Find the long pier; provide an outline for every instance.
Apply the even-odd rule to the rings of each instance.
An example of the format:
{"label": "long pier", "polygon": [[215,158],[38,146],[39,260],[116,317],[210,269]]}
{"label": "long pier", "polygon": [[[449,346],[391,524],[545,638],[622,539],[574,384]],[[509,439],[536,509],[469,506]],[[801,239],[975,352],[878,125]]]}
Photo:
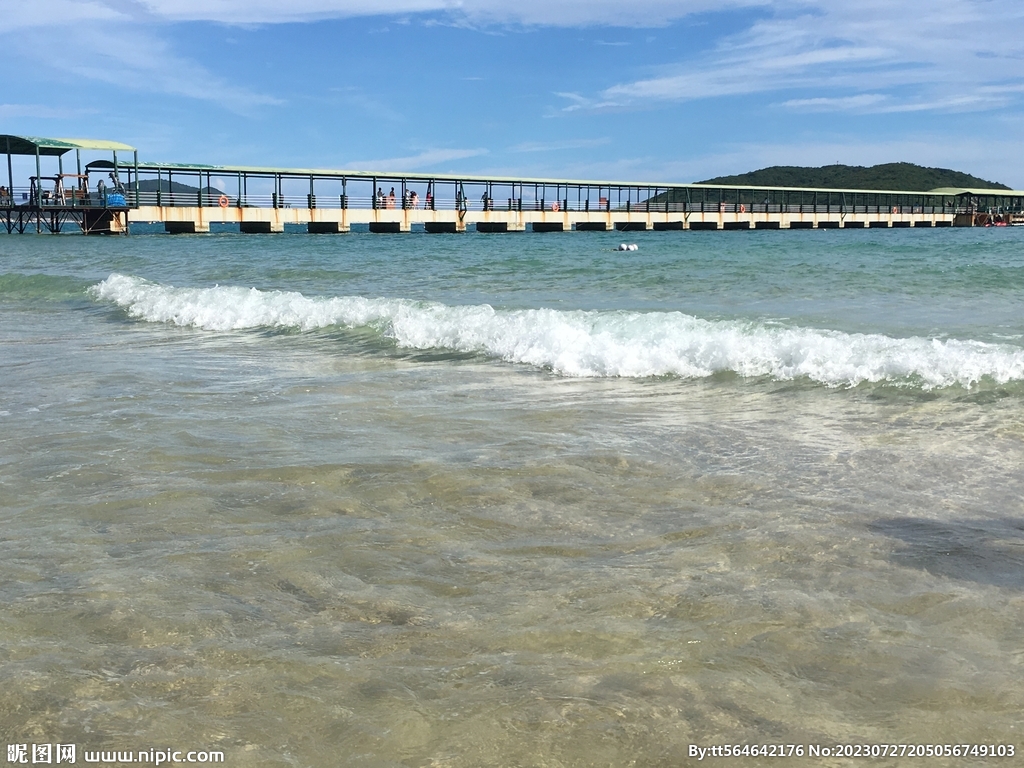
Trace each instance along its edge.
{"label": "long pier", "polygon": [[[109,142],[0,136],[0,152],[7,143],[9,188],[0,188],[0,221],[9,232],[30,230],[59,232],[63,223],[74,221],[84,232],[127,232],[131,222],[162,223],[167,233],[209,233],[211,225],[234,225],[242,233],[276,233],[291,225],[303,226],[311,233],[344,233],[359,225],[377,233],[399,233],[421,228],[427,232],[513,232],[798,229],[906,228],[1024,224],[1024,190],[935,189],[928,192],[738,186],[450,175],[336,170],[140,163],[135,148]],[[21,155],[35,151],[37,172],[27,189],[15,187],[11,170],[12,139]],[[110,149],[113,160],[99,159],[81,167],[80,150]],[[54,154],[61,165],[56,176],[42,177],[40,156]],[[73,148],[78,158],[77,174],[64,174],[61,156]],[[115,194],[90,189],[90,178],[102,180],[108,177]],[[131,163],[119,163],[117,151],[134,153]],[[70,193],[62,185],[69,176],[78,184]],[[54,191],[43,190],[43,180],[53,181]]]}

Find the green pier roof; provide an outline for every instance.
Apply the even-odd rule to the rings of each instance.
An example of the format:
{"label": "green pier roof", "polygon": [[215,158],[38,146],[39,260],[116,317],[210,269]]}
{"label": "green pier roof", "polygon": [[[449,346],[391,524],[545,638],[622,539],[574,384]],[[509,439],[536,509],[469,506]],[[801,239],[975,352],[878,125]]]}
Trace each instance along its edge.
{"label": "green pier roof", "polygon": [[60,156],[71,150],[106,151],[121,151],[134,152],[136,148],[124,143],[101,140],[69,138],[54,138],[8,135],[0,135],[0,153],[16,155],[33,155],[37,154],[45,156]]}

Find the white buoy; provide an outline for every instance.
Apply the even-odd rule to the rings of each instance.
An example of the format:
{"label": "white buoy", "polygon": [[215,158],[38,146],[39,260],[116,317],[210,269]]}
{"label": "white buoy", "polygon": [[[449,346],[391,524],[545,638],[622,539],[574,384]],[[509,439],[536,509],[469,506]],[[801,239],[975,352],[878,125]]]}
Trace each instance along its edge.
{"label": "white buoy", "polygon": [[638,245],[634,243],[629,245],[628,248],[629,251],[638,251]]}

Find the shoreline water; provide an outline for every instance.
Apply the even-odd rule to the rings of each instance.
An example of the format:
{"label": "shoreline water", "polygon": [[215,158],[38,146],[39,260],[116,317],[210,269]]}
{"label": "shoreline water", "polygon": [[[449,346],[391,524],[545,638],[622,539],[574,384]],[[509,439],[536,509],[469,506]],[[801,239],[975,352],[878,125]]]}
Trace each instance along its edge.
{"label": "shoreline water", "polygon": [[741,376],[727,368],[707,376],[578,377],[453,345],[402,346],[384,325],[203,330],[88,291],[114,273],[148,281],[173,318],[183,290],[206,289],[204,308],[241,316],[228,299],[241,290],[261,307],[272,291],[465,307],[489,305],[520,332],[523,311],[683,314],[714,324],[772,322],[841,332],[1020,346],[1024,258],[1011,237],[987,240],[955,233],[816,241],[770,233],[728,243],[646,237],[635,256],[603,251],[615,236],[581,241],[404,238],[272,239],[133,237],[109,247],[60,238],[4,248],[0,282],[2,570],[8,609],[0,623],[3,689],[0,730],[10,741],[140,749],[164,743],[223,750],[231,765],[280,765],[681,764],[691,743],[1016,743],[1021,726],[1021,646],[1024,420],[1019,374],[980,385],[932,387],[881,382],[829,387],[806,377]]}

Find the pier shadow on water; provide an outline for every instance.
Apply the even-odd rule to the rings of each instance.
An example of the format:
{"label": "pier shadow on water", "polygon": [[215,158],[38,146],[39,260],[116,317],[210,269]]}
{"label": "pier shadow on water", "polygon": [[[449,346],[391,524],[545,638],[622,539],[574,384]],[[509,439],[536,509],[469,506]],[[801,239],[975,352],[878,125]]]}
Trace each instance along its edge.
{"label": "pier shadow on water", "polygon": [[924,570],[937,576],[1020,590],[1024,588],[1024,520],[1015,518],[973,519],[945,522],[940,522],[918,518],[893,518],[881,518],[868,526],[869,530],[901,541],[902,545],[893,554],[893,559],[902,566]]}

